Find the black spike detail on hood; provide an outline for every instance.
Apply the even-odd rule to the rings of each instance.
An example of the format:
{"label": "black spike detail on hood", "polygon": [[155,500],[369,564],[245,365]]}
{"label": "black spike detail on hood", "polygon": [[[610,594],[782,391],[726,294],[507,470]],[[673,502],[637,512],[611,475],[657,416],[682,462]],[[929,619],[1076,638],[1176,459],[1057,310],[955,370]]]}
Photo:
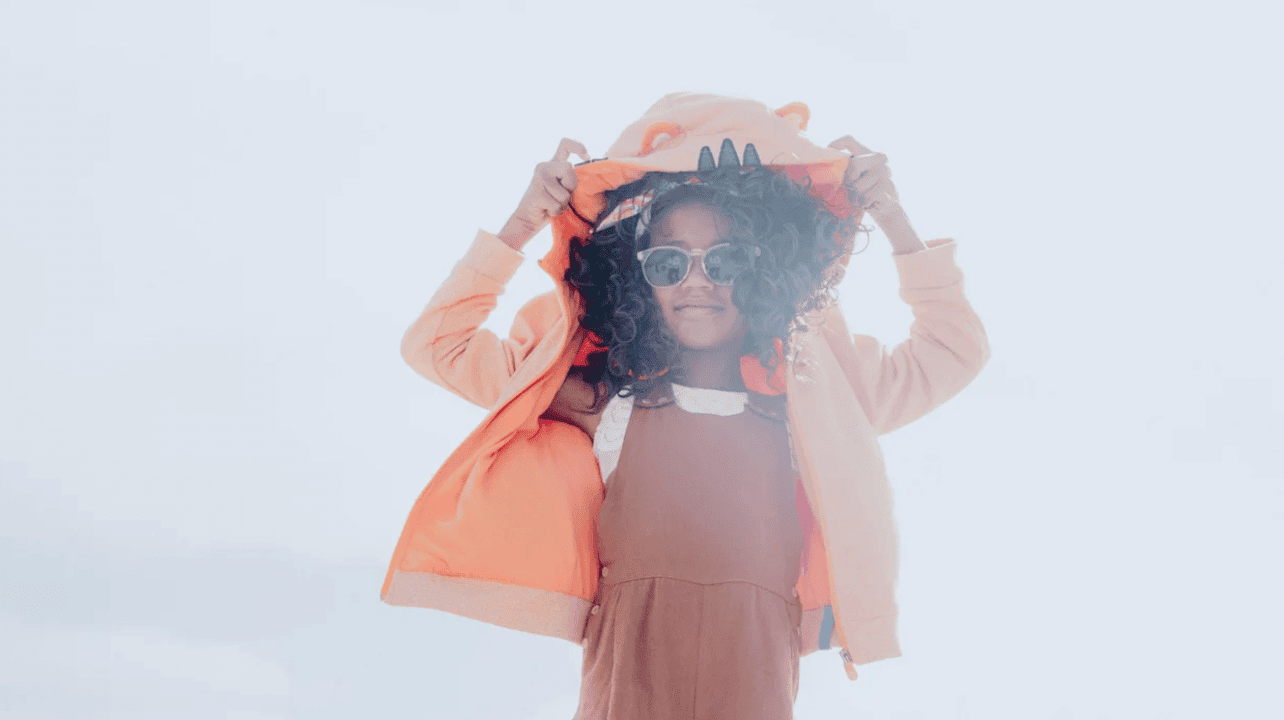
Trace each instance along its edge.
{"label": "black spike detail on hood", "polygon": [[762,167],[761,161],[757,153],[756,149],[752,143],[747,143],[744,150],[743,166],[761,169]]}
{"label": "black spike detail on hood", "polygon": [[730,138],[725,138],[722,143],[720,150],[718,161],[718,167],[723,168],[740,167],[740,161],[735,149],[734,144]]}
{"label": "black spike detail on hood", "polygon": [[715,162],[711,151],[708,146],[703,146],[700,152],[697,171],[701,172],[716,169]]}

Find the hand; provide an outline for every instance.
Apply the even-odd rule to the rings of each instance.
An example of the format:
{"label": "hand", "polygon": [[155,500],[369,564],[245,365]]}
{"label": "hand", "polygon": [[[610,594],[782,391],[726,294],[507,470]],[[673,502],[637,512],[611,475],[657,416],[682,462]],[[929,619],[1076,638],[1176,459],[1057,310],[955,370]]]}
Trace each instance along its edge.
{"label": "hand", "polygon": [[537,164],[531,183],[513,214],[498,235],[506,243],[518,251],[549,222],[567,208],[571,194],[578,184],[573,165],[567,160],[572,152],[585,160],[590,160],[586,147],[578,141],[563,137],[551,161]]}
{"label": "hand", "polygon": [[891,174],[886,155],[874,152],[857,142],[850,136],[845,136],[830,143],[828,147],[848,151],[852,154],[844,176],[844,185],[848,190],[850,203],[869,213],[887,237],[897,255],[920,251],[926,249],[911,225],[900,203],[897,191],[891,180]]}
{"label": "hand", "polygon": [[844,184],[848,190],[850,203],[868,212],[881,226],[884,218],[888,218],[900,210],[899,196],[892,181],[887,156],[882,153],[877,153],[864,146],[848,135],[831,142],[828,147],[851,152],[852,157],[848,164],[844,177]]}

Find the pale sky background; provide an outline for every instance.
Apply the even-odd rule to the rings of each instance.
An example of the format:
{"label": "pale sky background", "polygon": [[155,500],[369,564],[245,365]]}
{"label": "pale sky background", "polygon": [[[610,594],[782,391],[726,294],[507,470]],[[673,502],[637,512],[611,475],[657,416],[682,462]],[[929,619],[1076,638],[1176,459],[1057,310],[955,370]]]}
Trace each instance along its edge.
{"label": "pale sky background", "polygon": [[[560,2],[0,0],[0,718],[519,718],[569,720],[575,707],[581,648],[424,609],[388,608],[377,599],[387,562],[414,497],[483,413],[415,375],[398,357],[399,339],[480,226],[496,231],[563,135],[583,140],[595,156],[662,94],[683,89],[810,104],[809,137],[820,145],[847,133],[889,156],[903,203],[923,238],[955,237],[969,297],[988,328],[994,356],[980,378],[934,414],[883,439],[904,547],[900,621],[905,657],[864,666],[853,684],[833,651],[804,658],[798,719],[920,720],[1281,718],[1284,417],[1281,322],[1281,19],[1273,4],[950,2]],[[886,239],[876,232],[840,291],[853,328],[896,343],[909,329]],[[518,304],[550,283],[528,260],[491,323],[503,332]],[[547,232],[527,249],[533,259],[548,248]]]}

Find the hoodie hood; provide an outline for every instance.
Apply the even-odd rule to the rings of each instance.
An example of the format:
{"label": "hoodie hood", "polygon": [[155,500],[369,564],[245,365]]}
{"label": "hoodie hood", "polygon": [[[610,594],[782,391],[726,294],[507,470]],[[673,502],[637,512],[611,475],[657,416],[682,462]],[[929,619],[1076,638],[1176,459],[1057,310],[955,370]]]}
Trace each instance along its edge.
{"label": "hoodie hood", "polygon": [[[745,163],[745,147],[752,143],[763,167],[780,169],[798,183],[810,177],[812,194],[826,203],[832,212],[844,219],[851,213],[842,179],[851,155],[837,149],[815,145],[803,135],[811,115],[808,107],[799,101],[774,109],[759,101],[708,94],[676,93],[663,96],[641,118],[629,125],[609,148],[605,157],[576,165],[577,185],[571,196],[569,208],[552,220],[553,246],[539,264],[561,286],[569,261],[570,240],[574,237],[587,237],[594,229],[584,220],[595,221],[605,207],[605,192],[642,178],[648,172],[698,172],[703,148],[719,159],[719,166],[727,162]],[[724,152],[725,141],[729,139],[735,156],[734,160]]]}

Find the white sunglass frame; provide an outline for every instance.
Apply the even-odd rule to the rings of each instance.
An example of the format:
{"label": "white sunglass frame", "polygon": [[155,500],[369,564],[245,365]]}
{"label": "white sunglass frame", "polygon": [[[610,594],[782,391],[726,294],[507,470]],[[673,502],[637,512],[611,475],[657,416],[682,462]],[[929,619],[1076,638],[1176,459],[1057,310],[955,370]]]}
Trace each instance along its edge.
{"label": "white sunglass frame", "polygon": [[721,247],[745,247],[750,253],[750,269],[755,259],[761,255],[761,248],[755,245],[727,242],[723,242],[704,249],[688,250],[679,246],[669,245],[656,246],[637,252],[636,256],[645,269],[646,259],[656,251],[663,249],[670,249],[678,251],[687,257],[687,267],[684,275],[671,285],[656,285],[649,280],[643,268],[643,277],[653,288],[666,288],[675,287],[683,283],[690,274],[694,264],[693,259],[698,258],[703,272],[707,279],[716,285],[725,287],[733,285],[735,278],[729,283],[718,283],[710,277],[708,269],[704,264],[707,254]]}

